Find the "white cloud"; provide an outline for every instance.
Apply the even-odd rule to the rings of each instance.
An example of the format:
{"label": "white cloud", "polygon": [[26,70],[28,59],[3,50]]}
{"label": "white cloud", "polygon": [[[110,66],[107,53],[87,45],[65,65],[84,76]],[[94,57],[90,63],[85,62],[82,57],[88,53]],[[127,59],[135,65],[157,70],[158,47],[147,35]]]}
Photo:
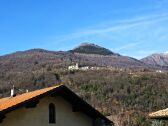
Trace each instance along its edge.
{"label": "white cloud", "polygon": [[[109,45],[109,48],[115,48],[111,50],[122,52],[129,55],[130,56],[140,59],[141,58],[151,54],[157,52],[158,49],[156,49],[157,47],[156,47],[150,51],[145,51],[148,50],[153,46],[158,45],[158,47],[159,48],[161,42],[164,43],[167,37],[168,29],[167,20],[168,22],[168,13],[161,13],[163,14],[158,13],[160,14],[155,14],[140,16],[134,18],[122,20],[115,21],[102,22],[100,25],[98,24],[94,26],[90,26],[90,27],[73,32],[69,34],[64,35],[55,37],[52,38],[52,42],[48,43],[51,45],[56,43],[56,44],[60,43],[75,42],[75,41],[80,42],[80,40],[84,40],[87,38],[88,41],[91,37],[93,41],[100,41],[100,37],[105,42],[104,43],[108,45],[108,43],[105,43],[106,40],[110,41],[115,42],[115,46],[111,47]],[[129,50],[129,51],[133,51],[133,53],[127,52],[125,52]],[[72,44],[76,46],[77,43]],[[138,49],[136,50],[134,49],[138,47]]]}
{"label": "white cloud", "polygon": [[118,20],[117,23],[113,24],[113,21],[107,25],[105,21],[104,26],[103,28],[103,23],[101,23],[101,27],[98,25],[94,27],[92,27],[74,32],[69,34],[56,37],[55,40],[57,43],[58,41],[61,42],[66,41],[71,39],[75,39],[87,36],[99,35],[112,32],[120,31],[130,29],[134,27],[136,27],[140,29],[143,28],[140,26],[146,26],[154,24],[158,24],[156,23],[163,21],[168,20],[168,14],[166,13],[162,14],[148,15],[147,15],[140,17],[138,17],[130,19],[122,20]]}
{"label": "white cloud", "polygon": [[143,43],[139,42],[136,42],[134,43],[129,43],[125,45],[114,49],[115,51],[119,51],[127,49],[133,48]]}

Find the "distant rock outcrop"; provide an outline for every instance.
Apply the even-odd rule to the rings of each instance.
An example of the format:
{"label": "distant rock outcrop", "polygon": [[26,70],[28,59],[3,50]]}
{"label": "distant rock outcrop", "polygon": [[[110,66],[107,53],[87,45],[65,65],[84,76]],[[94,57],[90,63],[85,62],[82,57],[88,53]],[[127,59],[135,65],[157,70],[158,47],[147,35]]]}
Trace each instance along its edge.
{"label": "distant rock outcrop", "polygon": [[155,66],[159,66],[157,65],[162,66],[168,66],[168,52],[163,53],[153,54],[149,56],[142,59],[140,60],[143,62],[147,64],[154,65]]}

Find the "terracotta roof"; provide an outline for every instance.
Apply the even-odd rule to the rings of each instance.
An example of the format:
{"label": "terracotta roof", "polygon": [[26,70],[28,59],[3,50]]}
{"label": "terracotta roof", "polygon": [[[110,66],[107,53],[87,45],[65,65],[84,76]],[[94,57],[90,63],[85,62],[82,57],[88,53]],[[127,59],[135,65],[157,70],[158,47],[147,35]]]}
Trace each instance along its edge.
{"label": "terracotta roof", "polygon": [[63,85],[58,85],[60,86],[55,86],[42,89],[26,93],[19,95],[14,96],[16,97],[8,97],[0,99],[0,119],[5,117],[5,114],[10,112],[14,110],[20,108],[18,107],[23,107],[29,104],[30,103],[40,99],[46,96],[51,95],[55,96],[59,95],[66,99],[66,100],[72,104],[72,106],[77,106],[77,109],[79,106],[80,111],[86,114],[94,119],[100,118],[104,120],[107,124],[113,124],[113,122],[107,118],[98,111],[91,106],[86,102],[83,100],[68,88],[67,87]]}
{"label": "terracotta roof", "polygon": [[0,111],[2,111],[16,105],[32,98],[40,95],[45,93],[46,92],[47,92],[60,86],[54,86],[52,87],[46,88],[30,92],[15,96],[16,97],[8,97],[0,99]]}
{"label": "terracotta roof", "polygon": [[149,114],[149,117],[152,118],[168,118],[168,108],[166,109],[157,111]]}

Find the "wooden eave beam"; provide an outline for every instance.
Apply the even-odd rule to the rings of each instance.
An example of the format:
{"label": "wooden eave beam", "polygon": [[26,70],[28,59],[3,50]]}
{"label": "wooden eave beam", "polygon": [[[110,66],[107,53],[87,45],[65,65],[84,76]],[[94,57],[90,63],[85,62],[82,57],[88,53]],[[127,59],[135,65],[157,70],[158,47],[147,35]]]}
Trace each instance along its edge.
{"label": "wooden eave beam", "polygon": [[28,108],[35,108],[39,102],[39,100],[34,100],[36,101],[33,101],[29,103],[24,107]]}

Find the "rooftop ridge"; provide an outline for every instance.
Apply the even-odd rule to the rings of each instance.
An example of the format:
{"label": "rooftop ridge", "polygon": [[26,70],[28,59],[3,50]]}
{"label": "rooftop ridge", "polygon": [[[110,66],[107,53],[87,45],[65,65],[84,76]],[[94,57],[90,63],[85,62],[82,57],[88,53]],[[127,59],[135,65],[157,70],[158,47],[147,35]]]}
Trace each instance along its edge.
{"label": "rooftop ridge", "polygon": [[159,118],[164,117],[168,117],[168,108],[165,109],[154,112],[153,112],[148,115],[152,118],[157,118],[161,117]]}
{"label": "rooftop ridge", "polygon": [[0,107],[0,111],[4,110],[10,107],[25,101],[38,96],[54,89],[58,87],[61,87],[62,85],[61,83],[60,85],[49,87],[33,91],[24,93],[22,94],[17,95],[14,97],[7,97],[0,99],[0,104],[1,102]]}

